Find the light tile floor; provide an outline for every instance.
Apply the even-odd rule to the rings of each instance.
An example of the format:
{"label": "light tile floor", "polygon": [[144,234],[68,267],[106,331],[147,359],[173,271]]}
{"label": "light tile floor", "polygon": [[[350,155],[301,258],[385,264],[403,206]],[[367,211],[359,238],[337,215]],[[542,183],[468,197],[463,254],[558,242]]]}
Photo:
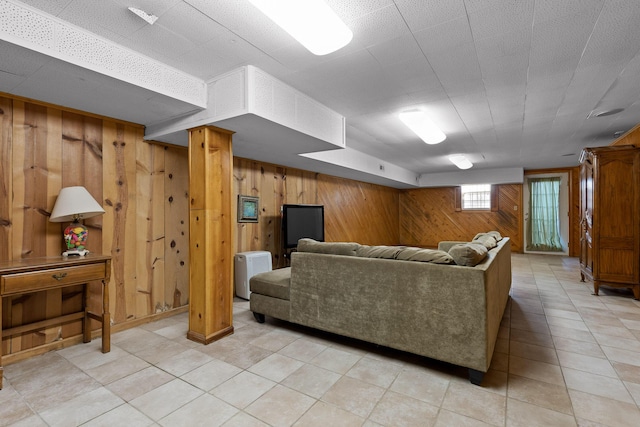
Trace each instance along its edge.
{"label": "light tile floor", "polygon": [[246,301],[238,300],[234,303],[235,334],[206,346],[186,340],[187,314],[182,314],[112,335],[112,352],[102,355],[99,340],[42,355],[5,367],[4,389],[0,391],[0,426],[149,426],[291,426],[640,426],[640,302],[633,300],[628,290],[603,289],[599,297],[591,295],[591,284],[580,282],[576,258],[514,254],[512,296],[503,320],[491,368],[481,387],[469,384],[466,369],[292,325],[269,318],[265,324],[255,323]]}

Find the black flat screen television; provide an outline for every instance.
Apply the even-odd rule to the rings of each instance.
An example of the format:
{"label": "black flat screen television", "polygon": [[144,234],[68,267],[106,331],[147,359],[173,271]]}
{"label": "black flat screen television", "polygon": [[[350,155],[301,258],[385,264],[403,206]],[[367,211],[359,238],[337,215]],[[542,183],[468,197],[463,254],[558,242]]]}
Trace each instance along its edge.
{"label": "black flat screen television", "polygon": [[284,242],[285,248],[296,248],[299,239],[304,238],[310,238],[319,241],[324,241],[324,209],[323,205],[286,204],[282,206],[282,222]]}

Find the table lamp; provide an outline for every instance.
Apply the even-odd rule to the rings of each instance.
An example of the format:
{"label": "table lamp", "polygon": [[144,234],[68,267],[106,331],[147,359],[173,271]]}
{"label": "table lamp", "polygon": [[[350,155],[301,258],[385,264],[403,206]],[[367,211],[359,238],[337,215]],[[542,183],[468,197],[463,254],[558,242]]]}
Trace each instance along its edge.
{"label": "table lamp", "polygon": [[79,220],[89,218],[106,213],[105,211],[83,186],[72,186],[61,189],[49,219],[50,222],[72,222],[69,226],[64,229],[64,239],[67,250],[61,254],[66,257],[71,255],[80,256],[84,256],[90,252],[86,249],[86,245],[88,234],[88,230]]}

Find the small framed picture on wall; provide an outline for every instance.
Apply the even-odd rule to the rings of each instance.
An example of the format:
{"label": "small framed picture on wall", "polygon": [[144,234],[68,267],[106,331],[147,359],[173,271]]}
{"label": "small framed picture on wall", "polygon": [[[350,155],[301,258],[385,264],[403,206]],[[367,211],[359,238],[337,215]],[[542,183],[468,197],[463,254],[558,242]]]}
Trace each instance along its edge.
{"label": "small framed picture on wall", "polygon": [[250,196],[238,195],[238,222],[251,222],[258,223],[259,203],[259,198],[254,196]]}

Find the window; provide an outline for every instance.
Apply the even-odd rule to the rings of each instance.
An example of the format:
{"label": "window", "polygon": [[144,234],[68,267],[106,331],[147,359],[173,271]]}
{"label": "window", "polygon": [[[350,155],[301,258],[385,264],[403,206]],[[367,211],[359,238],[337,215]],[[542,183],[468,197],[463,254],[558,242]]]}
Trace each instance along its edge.
{"label": "window", "polygon": [[456,187],[456,211],[468,210],[497,211],[497,207],[498,203],[497,198],[497,186],[493,186],[489,184],[476,184],[474,185],[463,185],[459,187]]}

